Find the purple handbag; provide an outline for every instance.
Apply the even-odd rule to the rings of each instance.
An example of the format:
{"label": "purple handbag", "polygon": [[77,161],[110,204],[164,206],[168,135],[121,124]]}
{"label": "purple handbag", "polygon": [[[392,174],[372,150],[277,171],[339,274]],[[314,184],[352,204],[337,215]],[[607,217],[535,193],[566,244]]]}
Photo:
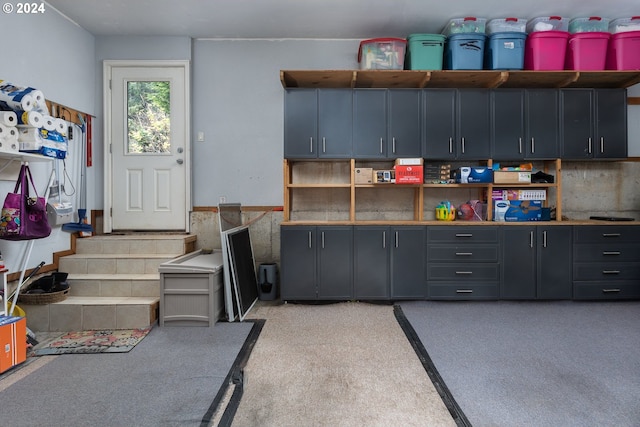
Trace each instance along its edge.
{"label": "purple handbag", "polygon": [[[27,164],[23,164],[13,193],[8,193],[6,197],[2,208],[0,220],[0,239],[7,240],[28,240],[44,238],[50,235],[52,229],[48,223],[46,211],[46,203],[44,197],[39,197],[30,171]],[[35,197],[30,197],[29,192],[29,182],[33,188],[36,195]]]}

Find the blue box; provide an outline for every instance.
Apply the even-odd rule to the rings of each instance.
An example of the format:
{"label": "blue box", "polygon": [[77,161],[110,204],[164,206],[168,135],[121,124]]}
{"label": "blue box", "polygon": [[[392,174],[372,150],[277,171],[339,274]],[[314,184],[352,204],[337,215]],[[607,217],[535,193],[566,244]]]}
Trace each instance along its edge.
{"label": "blue box", "polygon": [[485,34],[470,33],[452,34],[447,39],[445,53],[445,68],[449,70],[483,70],[485,42],[486,38]]}
{"label": "blue box", "polygon": [[493,183],[493,169],[486,167],[460,167],[456,172],[456,183]]}
{"label": "blue box", "polygon": [[524,59],[525,45],[527,34],[518,32],[499,32],[490,35],[485,50],[485,69],[494,70],[522,70],[524,66]]}
{"label": "blue box", "polygon": [[509,206],[504,213],[504,221],[509,222],[517,222],[538,221],[542,221],[542,201],[538,200],[509,200],[500,202],[508,202]]}

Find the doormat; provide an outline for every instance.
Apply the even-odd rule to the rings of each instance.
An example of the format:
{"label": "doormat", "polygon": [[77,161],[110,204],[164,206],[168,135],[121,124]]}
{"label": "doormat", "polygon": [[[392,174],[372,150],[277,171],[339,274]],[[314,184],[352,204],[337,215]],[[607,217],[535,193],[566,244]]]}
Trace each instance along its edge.
{"label": "doormat", "polygon": [[80,331],[76,332],[68,332],[53,340],[43,347],[34,349],[32,356],[71,354],[112,353],[121,353],[128,352],[138,344],[150,331],[152,327],[141,329]]}

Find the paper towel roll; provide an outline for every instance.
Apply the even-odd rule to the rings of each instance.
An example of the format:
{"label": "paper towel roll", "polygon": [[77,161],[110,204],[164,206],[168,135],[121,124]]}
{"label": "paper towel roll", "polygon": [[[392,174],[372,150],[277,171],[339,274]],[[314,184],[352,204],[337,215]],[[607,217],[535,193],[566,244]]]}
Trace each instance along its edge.
{"label": "paper towel roll", "polygon": [[62,119],[55,119],[55,130],[59,132],[62,135],[66,136],[67,132],[67,126],[66,122]]}
{"label": "paper towel roll", "polygon": [[56,130],[55,120],[56,119],[52,117],[47,115],[43,115],[43,120],[40,126],[49,131],[53,131]]}
{"label": "paper towel roll", "polygon": [[11,140],[3,138],[0,138],[0,152],[6,152],[15,153],[19,151],[19,142],[16,140]]}
{"label": "paper towel roll", "polygon": [[3,92],[0,92],[0,109],[7,110],[18,110],[31,111],[33,108],[33,97],[30,95],[24,95],[15,100],[9,95]]}
{"label": "paper towel roll", "polygon": [[26,150],[35,150],[39,149],[42,145],[43,140],[39,128],[20,125],[22,126],[18,126],[18,139],[20,143],[21,149]]}
{"label": "paper towel roll", "polygon": [[17,116],[15,112],[13,111],[0,111],[0,123],[7,126],[15,126],[18,124],[17,120]]}
{"label": "paper towel roll", "polygon": [[29,111],[34,108],[36,101],[36,97],[39,97],[40,102],[44,103],[44,96],[42,92],[30,87],[24,87],[13,84],[9,82],[2,81],[0,84],[0,101],[4,102],[9,106],[11,110],[19,109]]}
{"label": "paper towel roll", "polygon": [[50,114],[48,108],[46,104],[46,100],[42,91],[38,90],[34,90],[30,93],[34,100],[34,105],[32,109],[42,114],[46,114],[46,115]]}
{"label": "paper towel roll", "polygon": [[43,118],[42,114],[36,111],[30,111],[16,110],[17,120],[17,125],[26,125],[34,127],[41,127],[43,123]]}
{"label": "paper towel roll", "polygon": [[7,125],[1,124],[0,125],[0,138],[4,138],[9,134]]}

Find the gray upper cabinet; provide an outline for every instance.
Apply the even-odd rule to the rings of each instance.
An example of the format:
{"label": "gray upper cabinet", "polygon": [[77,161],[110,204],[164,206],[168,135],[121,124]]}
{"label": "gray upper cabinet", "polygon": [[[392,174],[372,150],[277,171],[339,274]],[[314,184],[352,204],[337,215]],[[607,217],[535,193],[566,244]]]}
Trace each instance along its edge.
{"label": "gray upper cabinet", "polygon": [[350,158],[352,154],[352,95],[351,90],[337,89],[290,89],[285,91],[284,132],[284,157],[291,159],[330,158]]}
{"label": "gray upper cabinet", "polygon": [[533,159],[554,159],[560,157],[559,106],[559,94],[557,90],[553,89],[527,89],[525,92],[525,122],[526,132],[523,150],[525,155],[524,158]]}
{"label": "gray upper cabinet", "polygon": [[565,89],[561,92],[562,130],[562,137],[563,145],[562,158],[577,160],[604,158],[627,158],[626,89]]}
{"label": "gray upper cabinet", "polygon": [[482,160],[490,157],[490,91],[485,89],[425,89],[423,93],[423,110],[424,126],[423,157],[428,159],[459,160]]}
{"label": "gray upper cabinet", "polygon": [[491,112],[492,120],[491,124],[492,158],[496,160],[506,160],[523,159],[526,155],[524,151],[525,138],[526,134],[524,121],[525,117],[525,91],[520,89],[498,89],[491,92]]}
{"label": "gray upper cabinet", "polygon": [[421,142],[420,91],[409,89],[392,90],[378,89],[354,89],[353,94],[354,111],[353,120],[353,142],[354,158],[367,159],[409,157],[421,157]]}

